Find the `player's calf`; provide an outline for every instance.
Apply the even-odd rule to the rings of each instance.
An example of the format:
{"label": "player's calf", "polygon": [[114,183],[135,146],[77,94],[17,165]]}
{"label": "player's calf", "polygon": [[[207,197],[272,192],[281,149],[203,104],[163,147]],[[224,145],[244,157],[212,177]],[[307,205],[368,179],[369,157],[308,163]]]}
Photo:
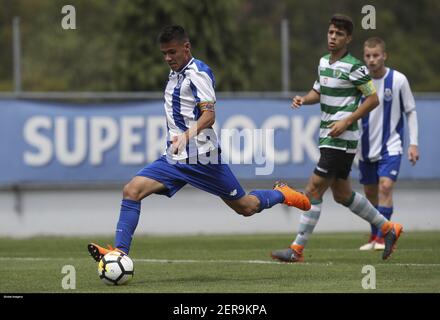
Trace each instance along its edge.
{"label": "player's calf", "polygon": [[250,195],[246,195],[236,200],[229,200],[223,199],[228,206],[236,212],[236,213],[245,217],[248,217],[253,215],[258,212],[259,212],[259,199],[254,196]]}
{"label": "player's calf", "polygon": [[245,217],[249,217],[257,213],[257,209],[246,207],[243,208],[235,209],[235,212]]}

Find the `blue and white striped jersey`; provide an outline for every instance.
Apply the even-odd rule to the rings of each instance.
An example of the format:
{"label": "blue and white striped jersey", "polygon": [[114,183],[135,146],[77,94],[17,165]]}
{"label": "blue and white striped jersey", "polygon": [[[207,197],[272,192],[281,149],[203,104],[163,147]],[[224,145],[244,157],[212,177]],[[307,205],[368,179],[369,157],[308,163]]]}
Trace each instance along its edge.
{"label": "blue and white striped jersey", "polygon": [[[383,78],[377,79],[372,79],[377,91],[380,104],[361,120],[362,135],[360,142],[361,147],[358,149],[359,158],[364,161],[377,161],[385,157],[402,154],[403,150],[403,128],[404,120],[402,115],[415,110],[415,101],[407,79],[405,75],[393,69],[388,68]],[[417,144],[417,141],[410,141],[411,144]],[[417,134],[411,136],[417,138]],[[417,131],[416,126],[413,130]]]}
{"label": "blue and white striped jersey", "polygon": [[[201,115],[199,105],[205,103],[216,103],[215,88],[215,79],[212,70],[202,61],[192,58],[186,66],[182,68],[180,72],[171,71],[169,77],[164,96],[165,100],[164,105],[166,116],[168,133],[167,134],[167,151],[174,137],[180,135],[194,125]],[[191,157],[214,150],[218,147],[218,139],[214,130],[208,130],[206,129],[199,133],[197,137],[189,142],[186,149],[176,155],[168,154],[174,160],[180,160]]]}

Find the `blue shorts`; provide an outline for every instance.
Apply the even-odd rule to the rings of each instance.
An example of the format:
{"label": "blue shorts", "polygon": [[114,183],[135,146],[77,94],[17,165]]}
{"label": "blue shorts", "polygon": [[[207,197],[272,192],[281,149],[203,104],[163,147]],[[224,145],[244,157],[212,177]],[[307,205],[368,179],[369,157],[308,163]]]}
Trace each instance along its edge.
{"label": "blue shorts", "polygon": [[159,182],[165,185],[167,190],[157,193],[171,197],[184,186],[188,183],[197,188],[220,197],[227,200],[235,200],[244,196],[245,192],[227,164],[217,163],[219,164],[204,164],[198,163],[194,164],[178,163],[172,164],[168,162],[166,156],[164,155],[139,171],[136,175],[150,178]]}
{"label": "blue shorts", "polygon": [[377,184],[379,181],[379,177],[387,177],[395,181],[396,181],[399,173],[401,161],[401,155],[394,156],[389,156],[375,162],[365,161],[359,161],[360,177],[360,183],[365,185],[368,184]]}

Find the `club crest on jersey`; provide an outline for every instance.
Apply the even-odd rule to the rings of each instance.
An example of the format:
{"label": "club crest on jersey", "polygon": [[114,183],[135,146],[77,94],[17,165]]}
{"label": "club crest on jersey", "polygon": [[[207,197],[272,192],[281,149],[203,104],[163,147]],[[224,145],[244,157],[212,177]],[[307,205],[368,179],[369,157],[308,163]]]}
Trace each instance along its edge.
{"label": "club crest on jersey", "polygon": [[323,77],[323,84],[326,85],[328,81],[328,78],[327,77]]}
{"label": "club crest on jersey", "polygon": [[384,93],[384,100],[388,102],[392,100],[393,96],[392,90],[389,88],[385,88]]}
{"label": "club crest on jersey", "polygon": [[175,88],[176,89],[180,89],[182,84],[185,77],[184,76],[179,74],[177,77],[177,84]]}
{"label": "club crest on jersey", "polygon": [[342,75],[342,71],[338,69],[334,69],[333,72],[333,76],[334,78],[338,78],[339,79]]}

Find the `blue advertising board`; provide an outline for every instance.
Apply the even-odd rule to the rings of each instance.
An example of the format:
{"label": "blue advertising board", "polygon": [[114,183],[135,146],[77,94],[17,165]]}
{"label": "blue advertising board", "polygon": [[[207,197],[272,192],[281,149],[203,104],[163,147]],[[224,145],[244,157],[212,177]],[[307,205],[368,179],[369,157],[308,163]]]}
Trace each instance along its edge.
{"label": "blue advertising board", "polygon": [[[78,183],[120,181],[127,181],[142,167],[158,158],[166,149],[166,124],[162,101],[94,104],[55,103],[20,100],[0,100],[0,185],[4,186],[25,183]],[[223,154],[239,179],[306,179],[311,173],[319,157],[317,142],[320,110],[318,106],[305,106],[296,110],[291,109],[289,99],[222,99],[217,102],[215,128],[221,138]],[[406,147],[402,163],[400,178],[440,178],[440,169],[435,160],[440,158],[440,143],[436,141],[437,121],[440,117],[440,101],[418,99],[416,103],[418,112],[420,161],[413,168],[406,158]],[[357,169],[353,168],[353,177],[357,177]]]}

